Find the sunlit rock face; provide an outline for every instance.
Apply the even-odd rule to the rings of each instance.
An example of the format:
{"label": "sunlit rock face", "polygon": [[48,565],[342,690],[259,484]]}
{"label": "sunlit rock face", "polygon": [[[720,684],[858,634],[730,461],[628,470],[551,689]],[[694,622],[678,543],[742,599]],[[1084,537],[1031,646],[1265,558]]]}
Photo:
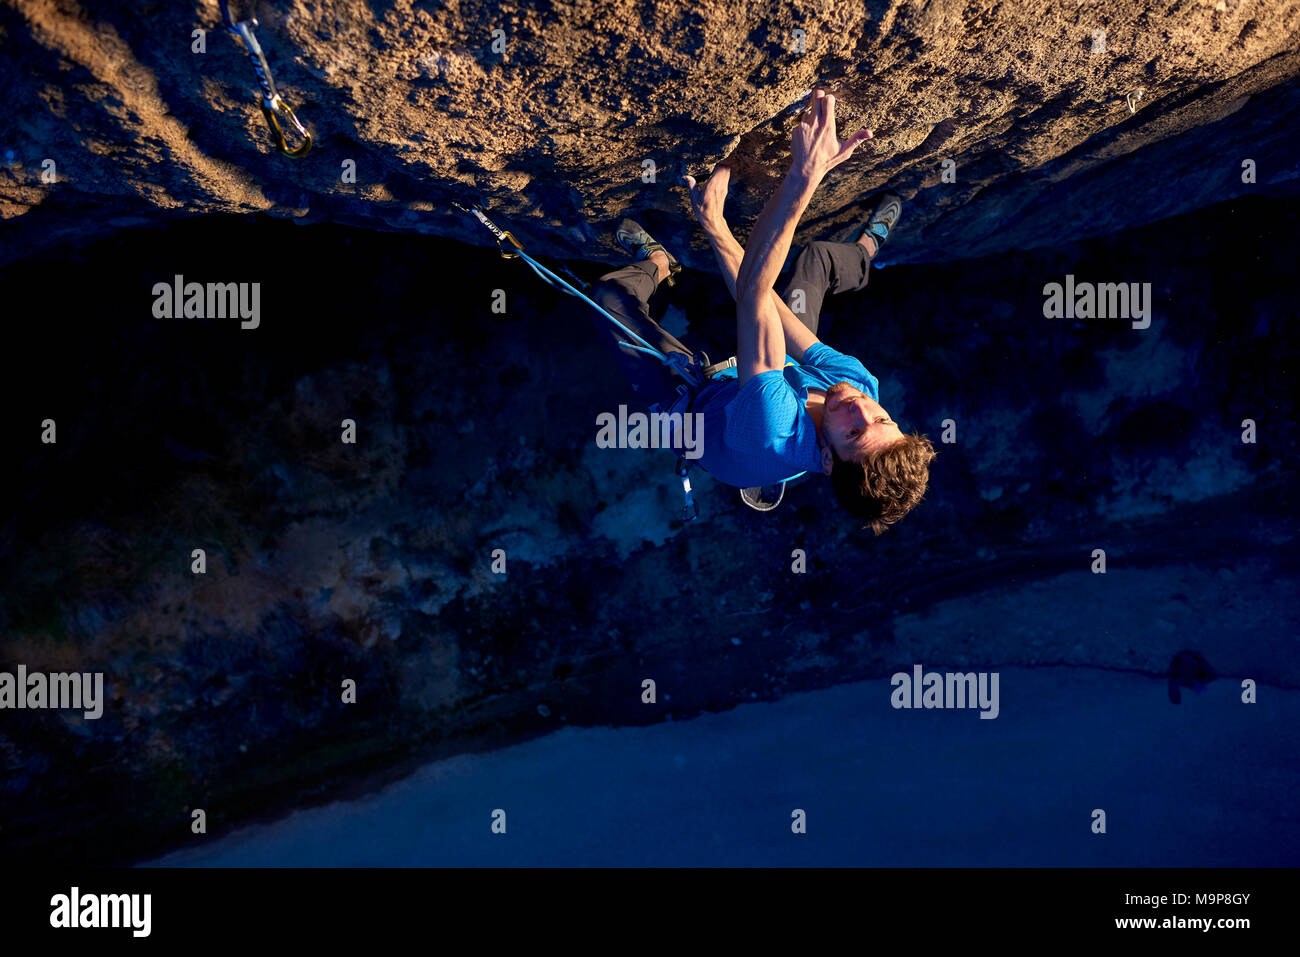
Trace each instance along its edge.
{"label": "sunlit rock face", "polygon": [[892,187],[909,202],[888,257],[895,262],[953,259],[1102,233],[1249,193],[1294,192],[1300,161],[1284,141],[1299,119],[1300,5],[1263,0],[1175,2],[832,2],[742,6],[717,0],[654,6],[619,0],[607,4],[235,2],[235,17],[258,17],[257,34],[282,95],[316,137],[308,156],[292,160],[275,152],[249,61],[222,24],[216,3],[29,2],[0,9],[6,103],[0,152],[0,214],[7,222],[3,259],[40,244],[146,221],[197,213],[266,211],[301,222],[334,221],[490,242],[489,234],[450,207],[451,201],[486,203],[536,252],[612,256],[609,233],[621,214],[639,215],[690,264],[710,265],[678,180],[727,158],[736,165],[731,213],[743,233],[782,173],[799,106],[819,83],[835,93],[841,131],[874,130],[875,138],[832,174],[806,214],[801,239],[829,236],[861,220],[875,192]]}

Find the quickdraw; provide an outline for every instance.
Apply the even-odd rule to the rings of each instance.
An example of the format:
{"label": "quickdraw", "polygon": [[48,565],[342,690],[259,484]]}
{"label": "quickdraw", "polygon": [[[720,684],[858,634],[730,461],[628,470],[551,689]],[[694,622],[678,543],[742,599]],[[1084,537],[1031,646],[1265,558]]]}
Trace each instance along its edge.
{"label": "quickdraw", "polygon": [[518,258],[518,253],[505,249],[504,244],[508,242],[514,246],[516,250],[523,251],[522,244],[508,231],[501,230],[483,213],[477,204],[472,207],[467,207],[453,200],[452,205],[463,212],[469,213],[476,217],[496,238],[501,256],[506,259]]}
{"label": "quickdraw", "polygon": [[[279,151],[289,157],[300,158],[306,155],[312,147],[312,136],[277,91],[266,58],[253,32],[259,24],[255,18],[236,22],[230,11],[228,0],[219,0],[220,9],[227,29],[248,54],[262,92],[262,111],[275,138]],[[286,141],[284,130],[277,116],[285,117],[302,140],[301,145],[291,149]]]}

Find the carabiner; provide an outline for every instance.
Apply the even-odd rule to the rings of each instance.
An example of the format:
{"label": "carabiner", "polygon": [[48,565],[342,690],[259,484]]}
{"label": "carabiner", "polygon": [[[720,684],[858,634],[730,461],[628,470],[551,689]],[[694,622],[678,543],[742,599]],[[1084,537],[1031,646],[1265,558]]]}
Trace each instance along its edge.
{"label": "carabiner", "polygon": [[472,207],[467,207],[453,200],[452,205],[456,208],[473,215],[494,234],[497,240],[500,255],[505,259],[518,258],[518,253],[507,251],[503,246],[507,241],[520,251],[524,250],[522,244],[515,238],[511,232],[500,229],[483,213],[477,204]]}
{"label": "carabiner", "polygon": [[[277,140],[277,147],[283,154],[292,158],[301,158],[309,152],[313,144],[311,134],[298,119],[290,107],[277,93],[269,103],[263,101],[262,110]],[[289,149],[282,129],[276,118],[276,111],[283,113],[287,117],[303,140],[302,144],[296,149]]]}
{"label": "carabiner", "polygon": [[[308,154],[313,144],[311,135],[277,91],[266,58],[252,31],[259,25],[256,18],[243,21],[235,21],[229,9],[228,0],[219,0],[219,6],[227,29],[248,54],[262,92],[262,111],[275,138],[278,150],[285,155],[294,158],[300,158]],[[286,141],[283,128],[277,118],[277,113],[286,117],[303,142],[297,148],[291,149]]]}

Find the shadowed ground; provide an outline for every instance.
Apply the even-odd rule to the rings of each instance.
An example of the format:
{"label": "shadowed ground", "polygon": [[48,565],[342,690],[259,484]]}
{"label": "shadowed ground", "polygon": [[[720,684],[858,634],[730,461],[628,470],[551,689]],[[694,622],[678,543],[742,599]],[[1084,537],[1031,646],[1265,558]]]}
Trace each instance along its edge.
{"label": "shadowed ground", "polygon": [[[889,676],[911,666],[1041,673],[1071,690],[1008,696],[1008,709],[1077,698],[1076,722],[1041,713],[1042,736],[1020,746],[1022,710],[990,722],[958,714],[962,734],[991,735],[964,767],[990,769],[971,786],[1001,793],[1003,772],[1051,745],[1097,769],[1109,728],[1178,727],[1227,694],[1228,678],[1171,706],[1164,676],[1175,653],[1195,649],[1222,673],[1260,682],[1261,705],[1231,711],[1241,744],[1223,767],[1275,753],[1280,781],[1295,758],[1269,710],[1298,687],[1294,489],[1294,203],[1250,200],[1215,207],[1216,243],[1205,243],[1200,215],[1037,253],[876,271],[865,293],[829,302],[827,341],[859,357],[880,378],[882,402],[904,426],[938,436],[951,419],[957,441],[941,445],[926,502],[892,533],[875,540],[845,525],[826,488],[810,481],[764,518],[700,474],[701,523],[680,526],[671,456],[595,448],[595,419],[627,396],[582,310],[495,254],[436,240],[233,219],[130,232],[85,250],[61,250],[0,272],[6,302],[44,296],[8,328],[17,367],[0,385],[17,434],[10,475],[17,488],[0,523],[0,667],[105,671],[109,700],[98,723],[51,712],[5,712],[0,729],[0,842],[11,861],[140,861],[190,843],[190,811],[205,808],[213,838],[242,823],[369,792],[432,760],[517,745],[567,727],[644,726]],[[151,286],[179,273],[200,281],[262,281],[262,325],[153,319]],[[1151,281],[1155,305],[1149,330],[1121,321],[1044,319],[1042,286],[1069,273],[1095,281]],[[1147,812],[1201,792],[1156,772],[1036,819],[1034,859],[1049,861],[1094,807],[1115,803],[1129,831],[1143,788],[1157,789]],[[715,352],[733,334],[734,309],[716,275],[691,273],[656,308]],[[1203,784],[1225,815],[1213,829],[1255,828],[1238,816],[1285,805]],[[1128,762],[1192,753],[1180,741],[1141,739],[1123,747]],[[875,706],[859,737],[874,742],[886,727],[931,728]],[[1157,838],[1175,856],[1188,820],[1174,816]],[[652,675],[666,694],[657,710],[640,704],[640,682]],[[782,751],[763,745],[751,773],[774,769]],[[1208,774],[1218,775],[1226,739],[1210,737]],[[39,422],[58,420],[59,444],[39,445]],[[357,446],[338,442],[343,417],[358,422]],[[190,573],[192,548],[208,550],[208,574]],[[357,681],[357,704],[340,703],[342,679]],[[808,574],[790,573],[793,549],[806,550]],[[509,555],[504,578],[489,569],[494,548]],[[1058,793],[1085,772],[1059,765]],[[1257,422],[1258,443],[1241,443],[1245,418]],[[1107,574],[1091,574],[1096,548],[1107,551]],[[490,311],[495,288],[507,291],[507,313]],[[1259,848],[1263,823],[1240,848]]]}
{"label": "shadowed ground", "polygon": [[[569,728],[516,747],[434,763],[370,798],[296,813],[275,824],[242,830],[216,842],[194,837],[189,848],[150,863],[163,866],[1020,866],[1227,867],[1294,866],[1300,858],[1300,811],[1295,804],[1300,693],[1266,691],[1258,705],[1242,705],[1238,690],[1225,681],[1173,709],[1160,682],[1080,668],[1011,669],[1000,671],[1001,715],[981,721],[976,711],[893,711],[888,680],[860,682],[645,728]],[[492,834],[491,817],[497,808],[507,811],[507,834]],[[791,813],[806,811],[807,833],[793,834]],[[1106,811],[1106,834],[1092,833],[1093,810]]]}

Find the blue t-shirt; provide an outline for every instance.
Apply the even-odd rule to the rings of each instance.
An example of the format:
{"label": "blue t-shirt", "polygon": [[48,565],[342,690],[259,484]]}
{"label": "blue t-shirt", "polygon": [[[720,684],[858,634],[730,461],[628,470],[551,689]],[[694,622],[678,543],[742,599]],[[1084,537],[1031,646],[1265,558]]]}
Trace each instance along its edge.
{"label": "blue t-shirt", "polygon": [[821,457],[814,420],[805,407],[809,388],[824,389],[845,380],[878,401],[878,382],[859,361],[819,342],[806,350],[802,364],[788,358],[784,369],[763,372],[740,387],[735,367],[721,371],[700,390],[690,411],[703,414],[702,455],[696,461],[719,482],[740,488],[774,485],[806,471],[821,472]]}

